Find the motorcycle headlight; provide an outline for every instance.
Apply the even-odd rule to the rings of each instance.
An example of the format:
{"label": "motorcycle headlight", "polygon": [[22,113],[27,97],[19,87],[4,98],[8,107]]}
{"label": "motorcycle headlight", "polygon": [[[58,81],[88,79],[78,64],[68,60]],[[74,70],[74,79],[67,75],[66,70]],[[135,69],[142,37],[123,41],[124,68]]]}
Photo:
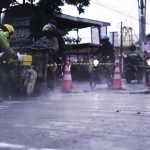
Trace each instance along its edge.
{"label": "motorcycle headlight", "polygon": [[149,59],[145,62],[147,62],[148,66],[150,66],[150,59]]}
{"label": "motorcycle headlight", "polygon": [[94,66],[96,66],[100,63],[99,62],[98,60],[94,60],[93,62]]}

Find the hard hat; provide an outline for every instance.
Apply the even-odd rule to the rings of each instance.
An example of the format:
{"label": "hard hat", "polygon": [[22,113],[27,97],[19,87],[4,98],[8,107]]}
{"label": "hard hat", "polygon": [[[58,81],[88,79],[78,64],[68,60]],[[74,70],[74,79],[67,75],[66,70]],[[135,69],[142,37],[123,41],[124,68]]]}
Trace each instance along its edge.
{"label": "hard hat", "polygon": [[12,26],[8,24],[3,24],[1,27],[1,28],[5,33],[8,40],[10,43],[11,38],[12,39],[14,35],[14,30],[13,26]]}

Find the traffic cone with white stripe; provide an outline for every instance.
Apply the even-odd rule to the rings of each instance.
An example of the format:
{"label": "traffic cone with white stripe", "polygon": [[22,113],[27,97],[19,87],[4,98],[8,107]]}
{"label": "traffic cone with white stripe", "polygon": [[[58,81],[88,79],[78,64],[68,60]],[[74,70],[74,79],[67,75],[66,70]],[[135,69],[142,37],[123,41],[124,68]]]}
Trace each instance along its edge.
{"label": "traffic cone with white stripe", "polygon": [[66,63],[63,76],[62,90],[62,92],[71,92],[73,88],[72,79],[70,69],[69,63],[69,59],[67,57],[66,59]]}
{"label": "traffic cone with white stripe", "polygon": [[114,77],[112,89],[123,89],[122,86],[122,84],[120,72],[119,64],[117,61],[115,68]]}

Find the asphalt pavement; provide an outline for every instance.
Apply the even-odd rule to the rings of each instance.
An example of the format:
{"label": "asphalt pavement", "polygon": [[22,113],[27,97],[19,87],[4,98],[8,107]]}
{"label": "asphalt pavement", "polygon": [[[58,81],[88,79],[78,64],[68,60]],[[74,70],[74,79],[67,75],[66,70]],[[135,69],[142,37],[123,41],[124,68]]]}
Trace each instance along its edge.
{"label": "asphalt pavement", "polygon": [[59,91],[51,92],[45,96],[41,96],[28,99],[24,99],[8,100],[0,103],[0,150],[150,150],[150,129],[149,125],[150,119],[150,94],[146,94],[142,91],[149,91],[149,87],[145,86],[144,80],[141,84],[133,81],[129,85],[122,79],[122,86],[125,90],[114,90],[108,89],[106,84],[101,84],[97,85],[95,90],[90,90],[89,82],[83,81],[73,82],[73,91],[70,93],[62,93]]}

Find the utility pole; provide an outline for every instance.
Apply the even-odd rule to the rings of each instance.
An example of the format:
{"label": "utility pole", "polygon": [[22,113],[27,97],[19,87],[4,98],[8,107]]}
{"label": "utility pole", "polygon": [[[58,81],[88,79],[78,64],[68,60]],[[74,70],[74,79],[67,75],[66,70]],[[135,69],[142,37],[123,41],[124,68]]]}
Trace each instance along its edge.
{"label": "utility pole", "polygon": [[[79,29],[78,28],[76,29],[77,33],[77,46],[79,44],[79,40],[78,42],[79,38]],[[79,49],[77,47],[77,63],[79,60]]]}
{"label": "utility pole", "polygon": [[122,32],[122,21],[121,24],[121,32],[120,45],[120,69],[122,73],[123,60],[122,57],[122,51],[123,46],[123,42],[122,38],[123,40],[122,35],[123,37]]}
{"label": "utility pole", "polygon": [[142,52],[142,44],[145,39],[146,31],[146,0],[138,0],[138,4],[139,18],[139,43],[140,49]]}

